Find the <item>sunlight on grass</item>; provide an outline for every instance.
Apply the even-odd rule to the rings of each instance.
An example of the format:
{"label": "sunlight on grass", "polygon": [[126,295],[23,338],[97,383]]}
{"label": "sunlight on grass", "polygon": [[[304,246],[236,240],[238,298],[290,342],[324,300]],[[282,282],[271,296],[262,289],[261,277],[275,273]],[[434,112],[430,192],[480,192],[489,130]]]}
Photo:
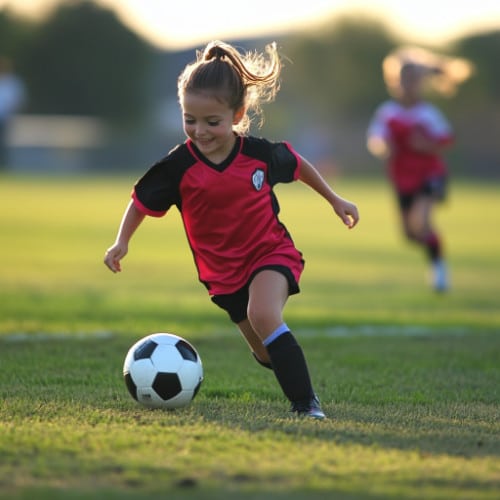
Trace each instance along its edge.
{"label": "sunlight on grass", "polygon": [[[500,260],[500,233],[493,231],[500,208],[498,192],[494,185],[454,184],[449,202],[438,210],[437,223],[443,228],[452,276],[452,293],[438,298],[429,290],[426,261],[422,253],[401,239],[391,193],[382,181],[353,181],[340,178],[331,182],[341,194],[357,202],[361,213],[360,225],[351,231],[344,228],[325,202],[306,187],[298,184],[279,186],[281,217],[305,256],[306,266],[301,283],[302,295],[291,298],[287,313],[293,321],[322,325],[348,323],[418,323],[496,327],[500,324],[500,283],[497,277]],[[163,309],[163,318],[190,313],[226,319],[207,299],[207,292],[197,279],[190,251],[176,209],[161,219],[147,218],[131,242],[130,253],[123,262],[123,272],[115,277],[101,264],[105,249],[112,243],[135,177],[69,180],[7,177],[2,178],[5,186],[0,219],[3,237],[12,244],[0,246],[1,295],[4,312],[0,321],[0,331],[11,331],[13,322],[25,322],[26,310],[31,310],[33,328],[43,328],[43,320],[35,327],[39,304],[46,308],[45,297],[58,297],[57,307],[62,315],[74,313],[79,319],[74,328],[86,329],[83,309],[88,307],[92,330],[100,320],[105,328],[113,327],[106,321],[105,310],[112,317],[124,306],[130,313]],[[470,209],[472,205],[486,207],[479,217]]]}
{"label": "sunlight on grass", "polygon": [[[2,481],[17,486],[26,486],[26,478],[37,476],[33,484],[45,482],[56,485],[57,479],[51,469],[55,467],[65,479],[63,485],[65,489],[86,487],[89,480],[99,484],[111,475],[111,483],[119,488],[140,487],[151,493],[173,488],[189,478],[197,488],[210,490],[223,484],[223,490],[229,492],[233,489],[269,491],[275,492],[309,490],[313,492],[342,491],[353,494],[368,490],[373,494],[395,499],[402,494],[407,498],[433,498],[444,486],[449,494],[462,494],[470,490],[475,492],[480,484],[484,492],[475,498],[494,498],[493,485],[489,486],[492,463],[486,458],[472,462],[465,457],[423,453],[417,450],[386,449],[382,454],[378,446],[336,442],[335,438],[299,436],[292,443],[286,433],[262,431],[248,432],[238,429],[230,429],[201,420],[187,424],[161,425],[143,422],[140,434],[137,425],[123,422],[119,432],[115,426],[100,425],[100,432],[96,434],[94,425],[84,425],[69,435],[61,435],[59,429],[65,425],[61,420],[52,425],[36,423],[19,429],[12,443],[12,432],[8,427],[2,441],[11,448],[31,449],[34,456],[46,454],[50,459],[43,468],[35,460],[31,467],[21,469],[8,464],[3,470]],[[80,456],[78,473],[72,479],[73,461],[68,459],[76,455]],[[408,495],[407,483],[420,486]],[[175,437],[179,431],[183,432],[182,442]],[[285,422],[283,427],[293,430],[293,426]],[[356,478],[364,478],[362,488]],[[287,461],[277,459],[286,456]]]}
{"label": "sunlight on grass", "polygon": [[[210,303],[205,288],[199,283],[176,209],[162,219],[146,219],[133,240],[121,274],[113,275],[102,264],[105,249],[112,243],[135,177],[103,178],[35,178],[3,175],[0,224],[4,244],[0,246],[0,490],[10,498],[86,498],[101,499],[156,498],[159,494],[180,498],[339,499],[497,499],[499,489],[500,315],[500,234],[496,229],[500,203],[499,189],[491,184],[454,183],[448,203],[438,210],[437,223],[443,228],[452,274],[452,292],[437,297],[427,285],[425,256],[401,239],[391,194],[382,180],[332,179],[336,191],[359,204],[361,223],[353,231],[346,230],[324,201],[300,184],[278,186],[281,217],[307,260],[299,295],[290,298],[285,319],[300,338],[328,419],[325,423],[292,419],[272,374],[258,366],[225,314]],[[168,413],[144,410],[127,394],[121,371],[126,351],[138,338],[156,331],[172,331],[193,341],[204,362],[205,380],[193,404],[180,412]]]}

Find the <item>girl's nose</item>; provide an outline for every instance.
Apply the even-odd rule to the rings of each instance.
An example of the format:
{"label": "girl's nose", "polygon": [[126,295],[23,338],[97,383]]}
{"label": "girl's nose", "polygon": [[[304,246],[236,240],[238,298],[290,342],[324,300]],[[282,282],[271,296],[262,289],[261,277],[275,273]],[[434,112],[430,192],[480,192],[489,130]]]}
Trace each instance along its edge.
{"label": "girl's nose", "polygon": [[195,131],[195,135],[198,136],[202,136],[205,134],[206,128],[203,124],[196,124]]}

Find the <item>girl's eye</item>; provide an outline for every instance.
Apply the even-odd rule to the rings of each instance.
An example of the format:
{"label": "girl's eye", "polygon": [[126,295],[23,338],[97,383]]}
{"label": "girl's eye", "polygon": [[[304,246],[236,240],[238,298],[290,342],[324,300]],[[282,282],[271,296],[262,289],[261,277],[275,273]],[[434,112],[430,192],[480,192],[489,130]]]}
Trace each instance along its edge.
{"label": "girl's eye", "polygon": [[184,121],[186,124],[191,125],[195,123],[195,121],[196,120],[192,119],[185,118]]}
{"label": "girl's eye", "polygon": [[218,126],[219,125],[219,121],[208,121],[208,125],[212,127]]}

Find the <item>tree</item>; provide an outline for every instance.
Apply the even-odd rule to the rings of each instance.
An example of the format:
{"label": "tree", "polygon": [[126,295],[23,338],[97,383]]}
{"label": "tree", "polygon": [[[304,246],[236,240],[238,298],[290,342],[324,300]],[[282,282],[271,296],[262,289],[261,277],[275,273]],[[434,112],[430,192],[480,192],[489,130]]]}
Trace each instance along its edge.
{"label": "tree", "polygon": [[116,122],[125,122],[138,117],[147,105],[147,80],[154,51],[149,45],[125,27],[111,10],[102,8],[87,0],[83,0],[59,6],[38,28],[25,63],[25,72],[30,98],[30,111],[35,113],[92,115]]}
{"label": "tree", "polygon": [[474,76],[464,87],[462,94],[476,104],[487,102],[490,106],[494,102],[500,105],[500,67],[497,62],[500,56],[500,30],[476,35],[465,38],[458,42],[456,50],[458,54],[472,61],[475,66],[475,72]]}
{"label": "tree", "polygon": [[292,63],[287,66],[287,85],[295,94],[307,97],[315,112],[325,116],[363,114],[386,94],[381,74],[381,62],[388,51],[394,47],[395,42],[391,40],[383,26],[372,20],[343,18],[327,25],[316,33],[307,36],[290,38],[284,43]]}

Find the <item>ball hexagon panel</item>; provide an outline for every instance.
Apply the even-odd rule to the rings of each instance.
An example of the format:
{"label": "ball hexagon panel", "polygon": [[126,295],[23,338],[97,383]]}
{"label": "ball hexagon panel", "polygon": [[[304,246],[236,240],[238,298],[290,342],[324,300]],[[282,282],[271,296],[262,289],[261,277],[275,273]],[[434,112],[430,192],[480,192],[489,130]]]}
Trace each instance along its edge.
{"label": "ball hexagon panel", "polygon": [[165,407],[165,402],[154,390],[151,386],[147,387],[137,387],[137,401],[147,407],[152,408],[161,408]]}
{"label": "ball hexagon panel", "polygon": [[159,344],[155,348],[150,357],[152,363],[158,372],[175,373],[179,370],[184,360],[175,345]]}
{"label": "ball hexagon panel", "polygon": [[151,386],[154,380],[158,370],[155,367],[150,359],[140,359],[133,362],[129,369],[129,372],[136,386]]}
{"label": "ball hexagon panel", "polygon": [[200,383],[201,379],[201,374],[197,367],[196,363],[189,361],[185,361],[180,368],[178,372],[178,376],[181,382],[182,388],[194,388]]}

